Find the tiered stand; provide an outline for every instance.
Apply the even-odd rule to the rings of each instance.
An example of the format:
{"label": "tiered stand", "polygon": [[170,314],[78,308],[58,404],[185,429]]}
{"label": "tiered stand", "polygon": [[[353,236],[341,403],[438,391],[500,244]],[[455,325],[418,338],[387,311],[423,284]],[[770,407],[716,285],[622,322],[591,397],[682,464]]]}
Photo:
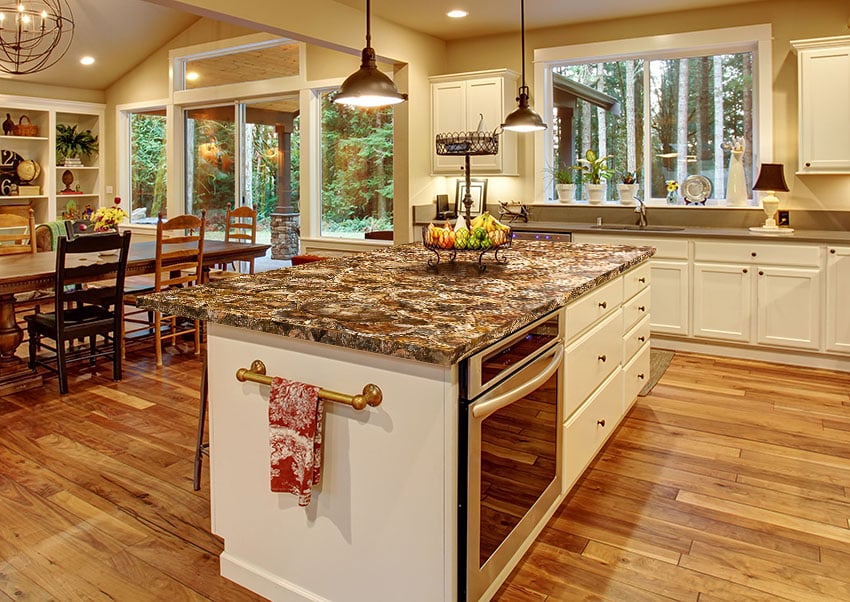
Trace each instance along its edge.
{"label": "tiered stand", "polygon": [[[462,213],[458,207],[458,213],[463,215],[468,226],[472,221],[471,208],[473,202],[471,194],[470,156],[485,155],[494,155],[498,153],[498,132],[479,132],[468,132],[445,133],[436,135],[436,151],[438,155],[461,156],[465,157],[464,171],[466,184],[464,197],[461,201],[464,209]],[[459,252],[468,252],[477,253],[479,270],[483,271],[487,268],[483,261],[484,255],[490,251],[494,252],[494,262],[503,264],[507,262],[507,258],[499,254],[499,251],[510,246],[512,241],[509,231],[506,244],[492,246],[486,249],[442,249],[432,245],[425,246],[435,253],[436,257],[429,259],[428,265],[433,267],[441,262],[440,251],[448,252],[448,261],[453,262]]]}

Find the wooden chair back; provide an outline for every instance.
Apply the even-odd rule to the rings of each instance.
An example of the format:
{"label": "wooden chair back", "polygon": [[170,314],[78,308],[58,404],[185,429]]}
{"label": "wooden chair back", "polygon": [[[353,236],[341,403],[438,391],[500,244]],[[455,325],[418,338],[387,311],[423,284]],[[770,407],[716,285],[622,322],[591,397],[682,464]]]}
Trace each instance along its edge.
{"label": "wooden chair back", "polygon": [[[226,214],[225,233],[225,242],[236,242],[246,244],[255,244],[256,240],[257,218],[256,212],[253,208],[246,206],[242,206],[232,210],[228,209]],[[249,273],[254,275],[254,258],[249,261]]]}
{"label": "wooden chair back", "polygon": [[182,287],[202,284],[203,252],[205,228],[205,211],[199,216],[187,214],[163,220],[161,213],[157,223],[156,252],[155,291],[160,291],[173,287]]}
{"label": "wooden chair back", "polygon": [[4,211],[4,207],[0,207],[0,255],[27,253],[36,253],[37,247],[35,233],[34,215],[32,208],[28,208],[27,217],[21,216],[17,211],[13,212]]}

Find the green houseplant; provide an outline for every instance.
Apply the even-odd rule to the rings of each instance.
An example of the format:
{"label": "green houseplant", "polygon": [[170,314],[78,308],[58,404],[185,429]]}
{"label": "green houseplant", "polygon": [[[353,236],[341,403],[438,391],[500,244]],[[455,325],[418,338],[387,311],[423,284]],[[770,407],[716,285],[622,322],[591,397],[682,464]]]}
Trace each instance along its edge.
{"label": "green houseplant", "polygon": [[56,141],[57,161],[64,160],[81,160],[82,156],[89,158],[98,152],[98,137],[92,134],[91,130],[77,130],[77,125],[70,125],[59,123],[56,127]]}
{"label": "green houseplant", "polygon": [[585,154],[585,157],[578,159],[579,167],[583,179],[586,183],[588,194],[588,202],[592,204],[597,204],[601,203],[605,200],[607,187],[605,182],[614,176],[615,172],[610,166],[609,161],[613,158],[612,154],[599,157],[595,151],[588,149]]}
{"label": "green houseplant", "polygon": [[562,163],[555,165],[546,169],[554,181],[559,202],[569,203],[575,201],[575,184],[576,166],[567,166]]}
{"label": "green houseplant", "polygon": [[637,172],[627,171],[628,170],[619,172],[620,181],[617,186],[621,205],[634,205],[639,186],[637,179]]}

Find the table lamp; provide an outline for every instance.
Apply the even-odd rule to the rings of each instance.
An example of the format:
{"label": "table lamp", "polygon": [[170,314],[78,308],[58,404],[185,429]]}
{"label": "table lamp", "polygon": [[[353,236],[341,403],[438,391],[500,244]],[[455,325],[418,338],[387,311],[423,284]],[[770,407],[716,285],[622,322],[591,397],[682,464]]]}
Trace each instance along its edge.
{"label": "table lamp", "polygon": [[[783,165],[778,163],[762,163],[759,175],[753,187],[753,191],[766,191],[765,195],[761,200],[763,210],[766,216],[765,223],[761,226],[749,228],[753,231],[768,232],[776,232],[780,230],[774,218],[779,206],[779,199],[775,196],[775,192],[780,191],[785,192],[789,191],[784,176]],[[791,232],[791,228],[781,228],[782,232]]]}

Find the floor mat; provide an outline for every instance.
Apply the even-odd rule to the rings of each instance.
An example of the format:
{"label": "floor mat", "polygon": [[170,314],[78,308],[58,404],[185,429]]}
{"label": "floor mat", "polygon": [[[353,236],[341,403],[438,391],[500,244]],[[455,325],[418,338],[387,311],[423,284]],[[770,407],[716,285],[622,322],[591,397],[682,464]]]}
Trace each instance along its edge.
{"label": "floor mat", "polygon": [[648,395],[667,369],[674,355],[672,351],[657,349],[650,349],[650,377],[648,381],[640,392],[638,396],[644,396]]}

